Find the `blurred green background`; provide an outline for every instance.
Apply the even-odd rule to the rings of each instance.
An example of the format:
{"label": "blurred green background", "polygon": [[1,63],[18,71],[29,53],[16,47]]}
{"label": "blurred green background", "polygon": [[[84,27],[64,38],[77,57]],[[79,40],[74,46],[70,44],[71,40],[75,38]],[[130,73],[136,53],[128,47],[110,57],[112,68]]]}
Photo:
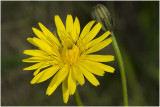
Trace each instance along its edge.
{"label": "blurred green background", "polygon": [[[154,106],[159,105],[159,1],[136,1],[132,2],[128,1],[123,2],[121,1],[101,1],[87,2],[83,1],[71,2],[60,2],[52,1],[43,2],[45,1],[31,2],[19,1],[15,2],[9,1],[1,1],[1,41],[2,45],[1,50],[2,51],[1,58],[1,104],[5,106],[24,106],[22,105],[31,106],[29,105],[36,106],[66,105],[70,106],[76,104],[73,96],[70,96],[68,103],[64,105],[63,101],[61,84],[51,96],[45,95],[48,84],[50,83],[51,79],[39,84],[32,85],[28,82],[33,78],[32,71],[22,71],[23,68],[30,65],[27,63],[22,63],[21,60],[28,57],[21,52],[26,49],[34,49],[35,47],[29,44],[26,39],[35,35],[32,31],[32,27],[38,28],[38,22],[41,22],[53,32],[56,31],[54,20],[54,16],[57,14],[61,17],[64,23],[67,14],[72,14],[73,17],[78,17],[81,25],[81,30],[91,19],[90,14],[94,6],[98,3],[105,4],[103,5],[107,6],[110,12],[113,17],[114,25],[114,32],[120,47],[124,61],[125,65],[127,80],[128,89],[129,105],[136,106]],[[120,74],[118,65],[117,60],[106,64],[113,66],[116,70],[114,74],[106,73],[104,77],[100,77],[96,76],[100,82],[101,86],[95,87],[88,82],[82,87],[78,86],[79,93],[84,105],[88,106],[93,105],[100,106],[109,106],[113,105],[114,106],[118,105],[119,106],[123,105],[123,100],[121,82]],[[103,54],[113,54],[114,56],[114,51],[112,45],[110,45],[98,53]]]}

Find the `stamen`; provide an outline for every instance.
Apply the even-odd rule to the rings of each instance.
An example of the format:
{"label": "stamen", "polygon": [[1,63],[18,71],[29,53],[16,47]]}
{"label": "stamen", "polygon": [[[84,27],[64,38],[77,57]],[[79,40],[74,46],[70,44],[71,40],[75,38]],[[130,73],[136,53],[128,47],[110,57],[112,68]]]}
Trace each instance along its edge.
{"label": "stamen", "polygon": [[70,65],[72,65],[76,63],[76,61],[77,63],[80,55],[79,48],[75,45],[69,45],[64,47],[63,47],[61,55],[61,59],[62,58],[64,63]]}

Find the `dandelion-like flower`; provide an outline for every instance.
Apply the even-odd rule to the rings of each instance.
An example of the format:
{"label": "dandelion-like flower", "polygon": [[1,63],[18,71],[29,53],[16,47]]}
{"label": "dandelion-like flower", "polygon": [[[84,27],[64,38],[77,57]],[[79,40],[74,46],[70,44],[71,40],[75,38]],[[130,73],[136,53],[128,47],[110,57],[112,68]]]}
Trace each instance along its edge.
{"label": "dandelion-like flower", "polygon": [[24,54],[32,56],[32,57],[25,59],[23,59],[23,62],[33,63],[37,63],[33,65],[25,68],[23,69],[26,70],[35,70],[34,74],[33,72],[34,77],[31,81],[31,84],[39,83],[44,81],[52,77],[53,75],[53,78],[50,83],[47,89],[46,93],[47,95],[51,95],[62,82],[63,101],[66,103],[68,102],[69,95],[73,95],[75,92],[77,85],[77,81],[82,86],[85,82],[84,76],[92,85],[97,86],[100,84],[93,74],[100,76],[104,75],[105,71],[108,72],[113,73],[115,69],[113,67],[106,65],[100,62],[107,62],[112,61],[114,60],[114,56],[110,55],[101,55],[91,54],[98,51],[102,49],[108,45],[112,42],[112,38],[106,38],[109,36],[110,32],[108,31],[103,34],[99,37],[95,39],[94,39],[100,30],[102,26],[99,22],[92,29],[92,27],[95,22],[96,21],[90,21],[83,29],[81,33],[80,32],[80,23],[77,17],[75,19],[73,23],[73,19],[71,15],[67,15],[66,22],[66,28],[58,15],[56,15],[55,18],[55,22],[57,30],[58,36],[57,38],[56,34],[52,34],[43,24],[39,23],[38,23],[42,31],[39,30],[35,28],[32,28],[34,33],[38,36],[36,37],[26,39],[32,44],[37,47],[38,47],[38,49],[30,50],[24,50]]}

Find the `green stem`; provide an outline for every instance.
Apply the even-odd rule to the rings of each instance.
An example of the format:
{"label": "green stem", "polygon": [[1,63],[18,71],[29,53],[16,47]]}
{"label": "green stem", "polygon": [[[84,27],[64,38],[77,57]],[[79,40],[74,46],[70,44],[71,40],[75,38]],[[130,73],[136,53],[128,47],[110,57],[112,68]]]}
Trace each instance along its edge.
{"label": "green stem", "polygon": [[125,106],[128,106],[128,98],[127,91],[126,78],[125,73],[124,66],[122,58],[119,47],[117,43],[116,39],[113,32],[111,34],[112,44],[116,54],[118,61],[120,69],[121,78],[122,86],[123,93],[124,103]]}
{"label": "green stem", "polygon": [[78,91],[78,89],[76,89],[74,96],[76,102],[78,106],[83,106],[83,104],[80,98]]}

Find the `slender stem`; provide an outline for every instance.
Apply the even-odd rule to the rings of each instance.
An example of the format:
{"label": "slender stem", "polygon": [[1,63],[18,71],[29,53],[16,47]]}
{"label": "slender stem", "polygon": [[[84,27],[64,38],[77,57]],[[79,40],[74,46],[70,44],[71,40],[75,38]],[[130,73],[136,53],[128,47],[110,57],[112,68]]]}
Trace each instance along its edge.
{"label": "slender stem", "polygon": [[116,39],[113,32],[111,34],[113,48],[114,48],[118,61],[120,69],[121,78],[122,86],[123,93],[124,103],[125,106],[128,106],[128,99],[127,90],[126,79],[124,66],[122,58],[119,47],[117,43]]}
{"label": "slender stem", "polygon": [[78,89],[76,89],[74,96],[76,102],[78,106],[83,106],[83,104],[80,98],[78,91]]}

